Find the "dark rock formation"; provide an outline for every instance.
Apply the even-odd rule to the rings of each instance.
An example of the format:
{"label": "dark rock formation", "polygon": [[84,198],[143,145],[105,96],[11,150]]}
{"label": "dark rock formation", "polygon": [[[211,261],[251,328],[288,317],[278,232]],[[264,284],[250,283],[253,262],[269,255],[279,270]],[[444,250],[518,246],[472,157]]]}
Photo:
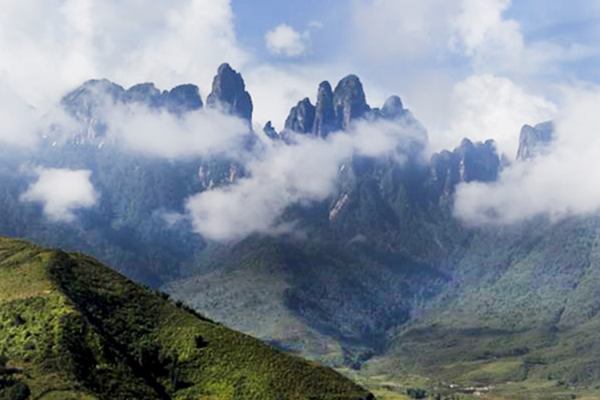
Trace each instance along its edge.
{"label": "dark rock formation", "polygon": [[432,156],[431,163],[431,186],[435,196],[447,195],[453,193],[455,187],[458,183],[475,181],[482,182],[492,182],[497,180],[499,172],[500,160],[493,141],[488,139],[485,143],[478,142],[474,144],[468,139],[463,139],[460,146],[452,152],[445,150]]}
{"label": "dark rock formation", "polygon": [[225,63],[219,67],[218,72],[213,81],[212,90],[207,99],[207,106],[213,108],[220,108],[227,112],[251,122],[252,118],[253,106],[250,95],[245,89],[245,84],[241,74],[232,69],[229,64]]}
{"label": "dark rock formation", "polygon": [[82,86],[68,94],[61,101],[61,105],[66,112],[82,124],[82,131],[77,136],[91,139],[105,135],[108,128],[106,120],[106,113],[112,106],[119,105],[138,104],[154,110],[163,110],[178,115],[199,109],[203,106],[198,87],[191,84],[180,85],[169,91],[162,92],[152,83],[137,84],[126,90],[122,87],[107,80],[92,80],[85,82]]}
{"label": "dark rock formation", "polygon": [[156,88],[153,83],[142,83],[133,86],[123,93],[121,97],[121,101],[128,103],[144,103],[150,105],[157,105],[162,94],[160,90]]}
{"label": "dark rock formation", "polygon": [[200,96],[198,87],[191,84],[186,84],[175,87],[170,91],[162,92],[160,106],[165,108],[168,112],[180,114],[202,108],[203,104]]}
{"label": "dark rock formation", "polygon": [[370,108],[367,104],[362,84],[357,76],[353,75],[349,75],[339,82],[334,92],[334,108],[338,123],[342,130],[348,130],[352,120],[361,118],[368,112]]}
{"label": "dark rock formation", "polygon": [[456,184],[460,183],[460,173],[459,169],[460,165],[460,160],[457,154],[444,149],[442,152],[434,154],[431,159],[431,184],[435,197],[438,198],[443,194],[447,195],[452,193]]}
{"label": "dark rock formation", "polygon": [[268,121],[264,127],[263,130],[266,136],[273,140],[276,140],[281,139],[279,135],[272,125],[272,121]]}
{"label": "dark rock formation", "polygon": [[180,114],[202,108],[203,104],[200,96],[198,87],[196,85],[188,84],[181,85],[174,88],[170,91],[161,91],[157,89],[153,83],[144,83],[133,86],[122,94],[120,101],[127,103],[137,103],[144,104],[151,108],[164,109],[171,113]]}
{"label": "dark rock formation", "polygon": [[113,106],[119,102],[125,92],[124,88],[105,79],[100,80],[91,80],[86,82],[80,87],[66,95],[61,101],[61,105],[65,112],[71,116],[76,120],[82,123],[82,131],[78,134],[82,138],[92,139],[105,134],[108,128],[102,117],[106,112],[108,108]]}
{"label": "dark rock formation", "polygon": [[313,127],[315,119],[315,106],[313,106],[308,98],[305,98],[292,108],[288,117],[285,123],[285,129],[304,134],[313,132]]}
{"label": "dark rock formation", "polygon": [[553,138],[554,134],[554,125],[552,121],[538,124],[534,127],[526,124],[521,130],[519,142],[519,148],[517,154],[517,160],[524,160],[532,158],[539,154],[543,153]]}
{"label": "dark rock formation", "polygon": [[395,120],[400,118],[405,115],[405,111],[401,100],[399,96],[394,95],[387,99],[380,111],[381,116],[386,119],[391,120]]}
{"label": "dark rock formation", "polygon": [[314,135],[321,137],[325,137],[330,133],[339,129],[335,113],[334,104],[334,96],[330,83],[324,80],[319,86],[316,105],[314,122],[312,131]]}
{"label": "dark rock formation", "polygon": [[61,104],[65,110],[75,117],[90,117],[97,114],[100,108],[109,105],[113,104],[120,100],[125,91],[124,88],[105,79],[100,80],[90,80],[86,82],[81,86],[68,94],[61,100]]}
{"label": "dark rock formation", "polygon": [[88,115],[93,114],[97,117],[102,117],[101,107],[122,103],[127,104],[138,103],[156,109],[165,109],[169,112],[180,114],[189,111],[200,109],[203,105],[197,86],[190,84],[181,85],[174,88],[170,91],[161,92],[153,83],[144,83],[135,85],[127,90],[107,80],[92,80],[85,83],[80,87],[63,98],[61,103],[66,110],[75,116]]}
{"label": "dark rock formation", "polygon": [[460,167],[460,180],[464,182],[478,181],[481,182],[488,182],[497,181],[500,162],[495,145],[493,140],[488,140],[484,143],[478,142],[474,144],[468,139],[463,139],[459,148],[454,151],[458,153],[461,162]]}
{"label": "dark rock formation", "polygon": [[293,133],[311,133],[315,136],[324,138],[331,132],[343,130],[348,130],[351,126],[352,121],[363,118],[372,121],[383,119],[394,121],[402,120],[407,126],[412,126],[419,130],[423,130],[421,125],[412,116],[408,110],[404,109],[401,99],[397,96],[390,96],[381,109],[377,108],[371,109],[367,103],[362,84],[357,76],[349,75],[340,81],[333,92],[328,81],[321,82],[318,90],[316,106],[314,108],[308,98],[303,99],[291,110],[285,124],[285,129],[282,133],[282,137],[289,141],[293,141]]}

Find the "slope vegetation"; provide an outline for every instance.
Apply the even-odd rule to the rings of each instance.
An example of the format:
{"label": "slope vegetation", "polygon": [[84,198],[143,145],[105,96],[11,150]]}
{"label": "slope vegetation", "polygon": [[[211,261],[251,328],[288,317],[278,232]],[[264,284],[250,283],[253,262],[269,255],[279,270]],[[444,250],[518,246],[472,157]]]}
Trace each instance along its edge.
{"label": "slope vegetation", "polygon": [[41,248],[22,241],[0,238],[0,398],[21,399],[325,399],[366,399],[372,397],[368,392],[332,370],[274,350],[259,341],[215,323],[168,300],[167,296],[143,288],[85,255]]}

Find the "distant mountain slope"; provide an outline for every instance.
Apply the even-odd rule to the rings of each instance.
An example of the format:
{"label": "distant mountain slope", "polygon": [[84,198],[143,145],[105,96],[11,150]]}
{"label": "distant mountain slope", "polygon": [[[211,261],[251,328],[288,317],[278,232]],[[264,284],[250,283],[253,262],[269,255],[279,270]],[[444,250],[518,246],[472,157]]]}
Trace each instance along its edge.
{"label": "distant mountain slope", "polygon": [[600,218],[591,216],[584,218],[571,218],[552,224],[542,218],[515,226],[482,230],[473,238],[452,274],[451,284],[415,318],[393,337],[386,356],[373,360],[370,364],[372,371],[408,371],[424,373],[448,380],[469,384],[491,384],[512,381],[544,381],[548,384],[587,388],[597,386],[600,382],[600,245]]}
{"label": "distant mountain slope", "polygon": [[17,240],[0,238],[0,398],[25,399],[274,399],[369,399],[371,394],[332,370],[276,351],[259,341],[214,323],[167,300],[165,296],[143,288],[85,255],[46,249]]}

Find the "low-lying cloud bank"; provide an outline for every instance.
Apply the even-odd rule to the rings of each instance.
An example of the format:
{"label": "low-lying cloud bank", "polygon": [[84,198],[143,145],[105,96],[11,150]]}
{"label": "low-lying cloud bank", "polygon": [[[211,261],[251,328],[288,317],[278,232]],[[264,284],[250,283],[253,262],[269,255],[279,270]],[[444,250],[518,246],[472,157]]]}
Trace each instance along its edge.
{"label": "low-lying cloud bank", "polygon": [[41,168],[36,171],[38,176],[38,180],[30,186],[26,192],[21,195],[20,200],[24,202],[32,202],[42,204],[44,213],[52,222],[73,222],[76,218],[75,211],[82,209],[87,209],[96,205],[98,196],[90,179],[92,171],[84,170],[54,169],[45,169]]}
{"label": "low-lying cloud bank", "polygon": [[555,124],[556,128],[555,139],[547,153],[528,161],[515,163],[502,172],[498,182],[489,184],[473,183],[459,186],[456,194],[455,215],[470,225],[510,224],[526,220],[539,215],[546,215],[555,220],[569,216],[590,214],[600,210],[600,116],[597,110],[600,103],[600,88],[589,88],[565,89],[566,104]]}
{"label": "low-lying cloud bank", "polygon": [[171,159],[183,159],[192,157],[221,156],[237,159],[244,157],[244,141],[248,139],[249,128],[247,123],[239,118],[224,114],[219,111],[210,109],[200,109],[180,116],[163,111],[152,110],[144,106],[123,106],[112,108],[108,116],[108,139],[129,150],[142,153],[150,156]]}
{"label": "low-lying cloud bank", "polygon": [[275,143],[258,158],[249,162],[246,166],[249,176],[241,179],[231,185],[200,193],[187,201],[187,210],[192,219],[195,230],[209,240],[226,241],[240,239],[254,233],[274,234],[283,232],[290,228],[289,223],[281,223],[280,218],[286,208],[292,205],[321,201],[335,194],[341,165],[353,155],[362,155],[376,157],[389,156],[402,161],[404,151],[402,147],[414,142],[423,140],[423,132],[417,128],[383,121],[379,122],[362,122],[357,123],[352,132],[331,134],[326,140],[322,139],[298,135],[295,145]]}

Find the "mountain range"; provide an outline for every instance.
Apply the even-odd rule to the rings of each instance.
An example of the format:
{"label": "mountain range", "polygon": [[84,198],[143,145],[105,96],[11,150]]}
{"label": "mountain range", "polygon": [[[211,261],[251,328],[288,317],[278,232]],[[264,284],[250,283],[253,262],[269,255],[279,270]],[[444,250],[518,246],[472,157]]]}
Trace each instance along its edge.
{"label": "mountain range", "polygon": [[[51,125],[36,149],[0,149],[0,232],[46,245],[87,252],[134,280],[161,289],[210,318],[287,351],[339,367],[348,366],[373,375],[415,373],[467,384],[491,384],[514,381],[543,381],[548,384],[590,388],[600,383],[600,342],[597,337],[600,290],[597,250],[600,227],[597,215],[574,216],[555,221],[543,215],[516,224],[471,227],[454,216],[456,189],[467,183],[495,184],[507,164],[491,140],[481,143],[465,139],[455,148],[426,157],[427,132],[398,96],[392,96],[379,108],[369,106],[359,77],[349,74],[334,87],[328,81],[318,85],[315,105],[306,97],[293,106],[280,133],[269,122],[262,130],[252,129],[253,103],[240,74],[224,63],[218,70],[211,92],[203,103],[196,85],[184,85],[162,92],[149,82],[127,89],[105,80],[90,81],[65,96],[58,107],[76,124]],[[187,215],[186,198],[218,189],[231,190],[253,174],[240,159],[228,154],[202,154],[179,159],[152,157],[110,141],[112,109],[137,107],[181,119],[204,110],[233,116],[246,130],[241,144],[245,154],[262,154],[268,147],[280,152],[306,142],[328,143],[363,126],[390,126],[402,132],[388,154],[351,153],[341,159],[332,192],[321,198],[292,202],[277,219],[279,226],[293,226],[279,232],[257,232],[229,241],[216,241],[201,234]],[[95,208],[77,211],[77,219],[68,223],[50,223],[40,205],[19,200],[34,178],[14,171],[28,170],[23,165],[90,170],[93,186],[101,195]],[[526,165],[546,151],[554,136],[552,121],[523,128],[515,162]],[[164,215],[175,216],[168,224]]]}

